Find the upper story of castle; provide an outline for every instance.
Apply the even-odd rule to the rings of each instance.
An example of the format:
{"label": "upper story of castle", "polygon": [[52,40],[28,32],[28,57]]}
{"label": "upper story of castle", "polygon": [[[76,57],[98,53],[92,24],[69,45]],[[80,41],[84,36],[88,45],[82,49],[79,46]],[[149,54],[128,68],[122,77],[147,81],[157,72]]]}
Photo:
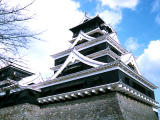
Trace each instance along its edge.
{"label": "upper story of castle", "polygon": [[73,37],[71,38],[74,38],[70,41],[72,44],[81,31],[90,36],[95,38],[105,35],[103,34],[107,34],[111,36],[112,38],[114,34],[114,40],[119,43],[119,41],[116,35],[116,33],[114,29],[108,24],[105,23],[98,15],[92,18],[89,18],[89,17],[85,15],[84,18],[80,24],[72,28],[69,29],[73,32]]}
{"label": "upper story of castle", "polygon": [[[74,51],[77,51],[79,58],[83,55],[83,57],[87,57],[93,59],[97,59],[107,54],[107,58],[103,58],[99,61],[102,62],[107,62],[117,60],[123,61],[123,62],[139,74],[141,74],[136,63],[135,58],[133,55],[124,48],[121,45],[118,39],[116,32],[110,25],[105,23],[98,15],[92,18],[89,18],[89,17],[85,15],[83,21],[78,25],[69,29],[72,31],[73,35],[71,40],[69,41],[71,44],[70,48],[61,52],[51,55],[55,60],[55,66],[50,69],[54,69],[52,70],[57,71],[60,67],[64,63],[71,52],[74,48]],[[92,62],[87,60],[88,62],[86,63]]]}

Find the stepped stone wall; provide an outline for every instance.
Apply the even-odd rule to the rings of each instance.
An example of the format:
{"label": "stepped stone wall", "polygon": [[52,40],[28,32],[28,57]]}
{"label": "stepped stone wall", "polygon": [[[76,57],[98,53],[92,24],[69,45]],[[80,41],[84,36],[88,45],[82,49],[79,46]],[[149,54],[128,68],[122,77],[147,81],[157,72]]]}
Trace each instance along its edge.
{"label": "stepped stone wall", "polygon": [[40,107],[35,105],[27,104],[22,104],[8,107],[0,109],[0,120],[158,120],[158,117],[157,117],[155,112],[153,112],[152,108],[142,103],[136,101],[125,96],[120,93],[114,92],[110,93],[109,93],[101,95],[85,98],[69,101],[64,102],[45,105]]}

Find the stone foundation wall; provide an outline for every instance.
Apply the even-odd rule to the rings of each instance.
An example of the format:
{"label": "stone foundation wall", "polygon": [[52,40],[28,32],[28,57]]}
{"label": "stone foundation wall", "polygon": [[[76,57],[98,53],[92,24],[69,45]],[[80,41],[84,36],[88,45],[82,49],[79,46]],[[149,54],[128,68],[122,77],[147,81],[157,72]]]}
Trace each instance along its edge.
{"label": "stone foundation wall", "polygon": [[120,108],[124,119],[127,120],[158,120],[158,117],[151,107],[147,105],[132,99],[126,96],[121,94],[117,94],[117,100],[118,98]]}
{"label": "stone foundation wall", "polygon": [[113,92],[114,93],[109,93],[101,95],[85,98],[69,101],[64,102],[45,105],[40,107],[35,105],[27,104],[23,104],[4,108],[0,109],[0,120],[158,120],[155,113],[152,110],[152,108],[144,104],[131,99],[119,93]]}

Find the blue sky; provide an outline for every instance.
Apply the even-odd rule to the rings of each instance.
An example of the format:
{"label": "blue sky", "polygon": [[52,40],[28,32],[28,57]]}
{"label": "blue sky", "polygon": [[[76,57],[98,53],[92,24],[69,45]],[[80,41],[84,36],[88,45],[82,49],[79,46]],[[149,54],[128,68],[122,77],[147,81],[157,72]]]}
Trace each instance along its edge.
{"label": "blue sky", "polygon": [[106,10],[116,11],[118,13],[117,11],[121,11],[121,17],[122,17],[119,23],[118,24],[117,23],[115,28],[116,30],[122,45],[126,47],[125,43],[130,37],[134,38],[135,42],[140,45],[141,49],[140,47],[139,50],[134,51],[134,54],[137,56],[141,54],[145,48],[147,48],[148,45],[151,40],[155,40],[160,38],[160,29],[159,31],[160,25],[160,21],[158,22],[156,21],[156,17],[159,13],[158,12],[159,8],[156,8],[156,10],[153,10],[155,2],[156,1],[150,0],[137,0],[137,5],[134,6],[134,8],[130,8],[124,7],[120,8],[117,10],[115,10],[111,8],[107,5],[103,6],[100,4],[102,3],[101,0],[84,0],[86,1],[80,0],[74,0],[80,3],[80,8],[78,9],[84,11],[82,12],[87,12],[88,14],[92,16],[96,15],[97,10],[97,6],[101,6],[101,8],[99,8],[104,10],[102,12]]}
{"label": "blue sky", "polygon": [[[40,36],[43,41],[35,41],[31,43],[30,49],[22,52],[25,60],[28,63],[32,70],[36,71],[38,73],[40,72],[45,78],[54,73],[48,69],[53,66],[53,59],[49,56],[51,55],[68,48],[70,46],[68,40],[72,39],[72,34],[68,29],[80,23],[83,18],[85,12],[87,12],[90,17],[94,16],[98,14],[104,19],[107,24],[111,24],[117,32],[118,37],[122,46],[123,46],[130,51],[136,56],[138,65],[141,72],[146,78],[155,84],[160,87],[160,0],[59,0],[55,1],[47,0],[38,0],[27,10],[28,14],[35,14],[34,19],[27,24],[30,29],[34,31],[46,31]],[[23,4],[21,0],[13,0],[8,2],[9,6],[22,5],[27,3],[32,0],[23,0]],[[160,89],[156,91],[156,98],[160,103]]]}

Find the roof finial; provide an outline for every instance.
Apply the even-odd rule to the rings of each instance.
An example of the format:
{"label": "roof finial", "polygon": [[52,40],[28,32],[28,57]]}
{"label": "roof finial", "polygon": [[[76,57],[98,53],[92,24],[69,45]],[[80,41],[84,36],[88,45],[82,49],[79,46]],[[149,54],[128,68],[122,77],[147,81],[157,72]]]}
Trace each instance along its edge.
{"label": "roof finial", "polygon": [[88,13],[86,12],[85,11],[84,20],[83,22],[90,19],[88,16]]}
{"label": "roof finial", "polygon": [[85,12],[85,17],[87,17],[87,12]]}
{"label": "roof finial", "polygon": [[81,24],[90,19],[92,19],[88,17],[88,13],[86,11],[84,14],[83,20],[79,23]]}

